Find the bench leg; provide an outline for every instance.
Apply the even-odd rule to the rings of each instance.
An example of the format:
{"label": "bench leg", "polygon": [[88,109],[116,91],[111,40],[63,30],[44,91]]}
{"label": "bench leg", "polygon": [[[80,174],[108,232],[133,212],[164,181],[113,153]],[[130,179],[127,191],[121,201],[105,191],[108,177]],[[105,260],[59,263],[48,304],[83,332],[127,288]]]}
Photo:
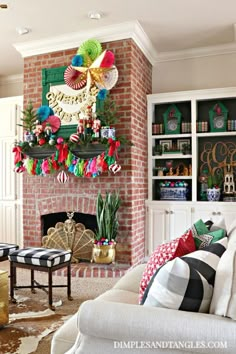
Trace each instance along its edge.
{"label": "bench leg", "polygon": [[69,264],[67,268],[67,292],[68,300],[72,301],[73,299],[71,295],[71,264]]}
{"label": "bench leg", "polygon": [[31,292],[35,294],[36,292],[36,290],[34,288],[34,282],[35,284],[34,279],[34,271],[35,270],[31,269]]}
{"label": "bench leg", "polygon": [[10,263],[10,297],[12,302],[15,303],[16,303],[16,299],[14,297],[14,289],[16,285],[16,267],[14,267],[14,265],[12,261]]}
{"label": "bench leg", "polygon": [[50,309],[55,310],[55,307],[51,304],[53,303],[52,298],[52,284],[53,286],[52,279],[52,270],[50,267],[48,270],[48,300]]}

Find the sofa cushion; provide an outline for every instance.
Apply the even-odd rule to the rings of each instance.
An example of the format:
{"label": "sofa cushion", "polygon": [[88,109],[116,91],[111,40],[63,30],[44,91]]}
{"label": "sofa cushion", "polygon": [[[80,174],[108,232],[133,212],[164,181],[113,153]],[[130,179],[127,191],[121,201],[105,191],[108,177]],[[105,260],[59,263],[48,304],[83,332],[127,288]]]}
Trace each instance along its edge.
{"label": "sofa cushion", "polygon": [[198,250],[180,258],[178,257],[168,262],[156,271],[146,290],[141,303],[146,306],[154,306],[196,312],[208,312],[212,296],[216,270],[220,258],[225,251],[227,246],[227,238],[222,239],[201,250]]}
{"label": "sofa cushion", "polygon": [[170,241],[170,242],[162,244],[158,246],[150,257],[142,276],[140,284],[140,294],[139,298],[141,302],[141,300],[151,278],[157,269],[168,261],[175,258],[175,257],[179,257],[191,252],[196,249],[191,230],[188,230],[185,234],[180,237]]}
{"label": "sofa cushion", "polygon": [[139,290],[140,280],[145,269],[146,265],[146,263],[144,264],[140,264],[128,270],[123,277],[121,277],[113,287],[114,289],[118,289],[125,290],[139,294]]}
{"label": "sofa cushion", "polygon": [[229,242],[228,248],[221,258],[219,263],[217,269],[214,288],[213,295],[210,307],[210,313],[222,316],[229,317],[236,321],[236,244],[230,244]]}

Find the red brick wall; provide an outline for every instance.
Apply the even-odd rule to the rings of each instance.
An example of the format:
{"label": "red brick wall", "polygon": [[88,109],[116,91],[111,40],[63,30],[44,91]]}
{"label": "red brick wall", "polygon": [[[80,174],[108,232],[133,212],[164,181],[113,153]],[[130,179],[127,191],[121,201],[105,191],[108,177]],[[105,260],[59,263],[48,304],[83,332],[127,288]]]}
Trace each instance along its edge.
{"label": "red brick wall", "polygon": [[[41,215],[56,212],[73,210],[85,213],[95,214],[95,201],[98,190],[103,193],[107,190],[119,190],[123,201],[119,211],[119,218],[120,224],[117,251],[117,261],[122,263],[135,264],[142,260],[144,256],[145,212],[144,202],[147,197],[147,112],[146,95],[151,93],[152,71],[151,65],[140,50],[131,39],[103,44],[103,47],[113,51],[115,55],[115,63],[118,69],[119,75],[118,84],[110,91],[119,108],[122,115],[116,127],[118,135],[124,134],[133,142],[134,146],[122,148],[119,154],[119,161],[123,169],[116,175],[107,173],[95,178],[79,178],[70,174],[69,182],[64,185],[57,183],[56,175],[44,177],[24,175],[23,182],[23,212],[24,246],[41,246]],[[52,68],[69,64],[77,49],[78,48],[26,58],[24,62],[24,104],[32,100],[36,109],[41,105],[42,88],[41,81],[41,72],[43,68]]]}

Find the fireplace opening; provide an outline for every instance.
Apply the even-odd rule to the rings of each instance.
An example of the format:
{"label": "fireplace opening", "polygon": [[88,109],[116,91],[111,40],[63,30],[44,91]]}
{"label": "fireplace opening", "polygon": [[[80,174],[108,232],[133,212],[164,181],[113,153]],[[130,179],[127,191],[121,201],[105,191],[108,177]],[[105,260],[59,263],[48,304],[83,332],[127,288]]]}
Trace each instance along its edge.
{"label": "fireplace opening", "polygon": [[[41,218],[42,232],[42,236],[47,235],[47,232],[50,227],[55,227],[56,223],[60,222],[64,222],[68,219],[67,212],[57,212],[59,213],[54,213],[42,215]],[[73,217],[73,221],[74,219],[76,223],[81,223],[85,225],[86,229],[91,229],[94,233],[97,228],[97,226],[96,215],[80,213],[78,212],[74,212]]]}

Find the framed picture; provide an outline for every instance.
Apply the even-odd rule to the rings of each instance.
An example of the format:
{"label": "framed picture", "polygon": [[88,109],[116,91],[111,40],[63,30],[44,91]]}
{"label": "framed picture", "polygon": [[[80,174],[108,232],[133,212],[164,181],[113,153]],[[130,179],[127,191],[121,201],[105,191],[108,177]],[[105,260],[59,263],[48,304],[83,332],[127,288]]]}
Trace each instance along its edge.
{"label": "framed picture", "polygon": [[183,149],[183,147],[185,144],[190,145],[190,139],[178,139],[177,142],[177,149],[180,151],[184,150]]}
{"label": "framed picture", "polygon": [[172,140],[160,140],[160,144],[162,147],[163,152],[171,150],[172,146]]}

